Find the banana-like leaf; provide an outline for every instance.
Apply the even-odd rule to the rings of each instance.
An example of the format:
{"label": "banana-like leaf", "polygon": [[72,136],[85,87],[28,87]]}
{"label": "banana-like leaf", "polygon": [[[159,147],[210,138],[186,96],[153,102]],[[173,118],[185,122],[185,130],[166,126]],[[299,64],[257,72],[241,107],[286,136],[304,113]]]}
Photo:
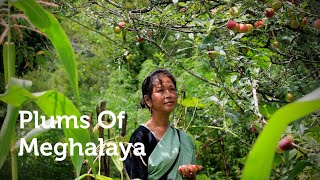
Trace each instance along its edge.
{"label": "banana-like leaf", "polygon": [[266,180],[270,179],[270,175],[273,161],[277,144],[281,137],[281,135],[289,124],[300,118],[310,114],[320,109],[320,87],[318,89],[309,94],[302,98],[279,109],[273,114],[265,127],[257,139],[253,148],[249,154],[242,176],[242,180]]}
{"label": "banana-like leaf", "polygon": [[7,108],[7,113],[3,124],[0,133],[0,170],[2,166],[8,155],[11,142],[12,139],[15,133],[16,118],[17,120],[18,116],[20,107],[15,107],[11,105],[8,105]]}
{"label": "banana-like leaf", "polygon": [[[0,131],[0,170],[2,166],[8,155],[10,146],[11,145],[11,141],[15,133],[16,120],[17,120],[21,104],[13,103],[13,104],[17,105],[15,106],[8,104],[7,109],[7,113],[3,124]],[[10,87],[14,87],[11,85],[16,85],[20,86],[18,91],[27,91],[23,88],[28,88],[32,85],[31,81],[21,80],[13,78],[11,78],[10,83]],[[2,97],[7,100],[15,102],[16,101],[5,96],[0,96],[0,101]],[[11,94],[7,96],[12,96],[12,94]],[[20,99],[19,96],[18,99]],[[10,93],[5,93],[8,94]]]}
{"label": "banana-like leaf", "polygon": [[[69,122],[70,124],[69,128],[66,128],[66,121],[62,121],[63,125],[62,125],[64,133],[66,138],[73,138],[75,142],[80,142],[84,148],[88,142],[91,141],[89,133],[87,129],[79,128],[75,128],[72,124],[76,123],[80,126],[80,113],[77,108],[73,105],[71,101],[61,93],[52,90],[44,92],[31,94],[28,90],[23,90],[16,86],[9,86],[8,91],[4,94],[0,96],[0,100],[4,101],[9,104],[13,104],[21,106],[25,101],[30,101],[34,101],[41,110],[48,116],[70,116],[75,115],[77,118],[75,122],[71,117]],[[75,168],[77,175],[79,176],[82,164],[83,164],[84,157],[79,155],[78,148],[74,148],[74,156],[71,156],[71,159]],[[93,157],[89,156],[87,158],[91,167],[95,167],[93,165]],[[43,132],[46,132],[41,130],[37,131],[35,130],[32,135],[38,135]],[[20,92],[15,97],[11,91]],[[24,101],[20,101],[21,97],[24,97]],[[96,169],[93,168],[93,173],[96,173]]]}
{"label": "banana-like leaf", "polygon": [[[28,142],[34,138],[38,137],[38,136],[47,131],[51,129],[47,128],[44,128],[42,124],[41,123],[40,128],[37,128],[33,129],[29,132],[23,137],[26,141],[27,142]],[[20,140],[18,139],[14,147],[16,150],[20,145]],[[51,119],[47,120],[46,119],[45,124],[49,125],[50,123],[51,125]],[[53,124],[55,125],[59,122],[55,121],[54,122]]]}
{"label": "banana-like leaf", "polygon": [[67,36],[56,18],[42,7],[36,1],[32,0],[17,0],[13,2],[14,6],[23,11],[33,25],[41,31],[45,33],[50,40],[56,51],[64,67],[72,87],[75,97],[78,102],[78,77],[76,69],[76,65],[75,61],[74,54],[71,44]]}

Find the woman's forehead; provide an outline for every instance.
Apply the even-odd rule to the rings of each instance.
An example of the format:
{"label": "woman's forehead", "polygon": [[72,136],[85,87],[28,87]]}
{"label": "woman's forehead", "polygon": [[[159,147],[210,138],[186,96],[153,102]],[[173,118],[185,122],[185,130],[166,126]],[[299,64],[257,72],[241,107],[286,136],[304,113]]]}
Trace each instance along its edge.
{"label": "woman's forehead", "polygon": [[160,87],[164,85],[162,84],[165,84],[172,85],[170,84],[174,85],[172,81],[169,77],[165,76],[160,76],[160,77],[156,79],[153,81],[153,85],[157,87],[160,86]]}

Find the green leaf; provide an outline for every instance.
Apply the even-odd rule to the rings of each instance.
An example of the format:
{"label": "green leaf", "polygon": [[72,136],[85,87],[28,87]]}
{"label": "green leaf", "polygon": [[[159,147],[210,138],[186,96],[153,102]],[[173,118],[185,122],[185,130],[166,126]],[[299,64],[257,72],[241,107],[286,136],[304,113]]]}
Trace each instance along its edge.
{"label": "green leaf", "polygon": [[230,78],[230,82],[232,83],[236,81],[237,77],[237,75],[232,75]]}
{"label": "green leaf", "polygon": [[261,107],[259,107],[260,113],[267,118],[270,118],[273,113],[277,110],[277,107],[270,105],[266,104]]}
{"label": "green leaf", "polygon": [[67,36],[57,20],[53,15],[48,12],[34,0],[18,0],[13,3],[18,9],[23,11],[33,25],[47,35],[55,49],[64,67],[72,87],[75,97],[78,102],[78,78],[75,61],[74,54],[71,44],[69,41]]}
{"label": "green leaf", "polygon": [[30,92],[23,88],[21,88],[17,86],[9,86],[9,88],[6,92],[6,93],[0,95],[0,100],[8,104],[10,104],[16,107],[20,106],[25,102],[28,100],[33,99],[35,99]]}
{"label": "green leaf", "polygon": [[[7,113],[0,131],[0,170],[2,166],[8,155],[10,146],[12,142],[11,141],[14,136],[15,132],[15,127],[17,118],[19,113],[20,107],[16,107],[9,104],[7,107]],[[23,90],[25,90],[21,87],[28,88],[32,85],[31,81],[22,80],[14,78],[11,78],[10,81],[9,87],[13,87],[16,85],[20,86],[19,88]],[[6,96],[0,95],[0,100],[2,100],[2,98],[7,99]],[[16,100],[12,98],[11,99],[9,98],[11,102],[16,102]],[[21,97],[16,97],[19,101]],[[12,94],[10,93],[6,93],[10,95]]]}
{"label": "green leaf", "polygon": [[7,113],[0,132],[0,170],[2,166],[8,155],[11,142],[12,138],[14,137],[15,131],[16,120],[18,117],[19,112],[20,108],[19,107],[15,107],[11,105],[8,105],[7,108]]}
{"label": "green leaf", "polygon": [[209,178],[204,174],[200,174],[196,176],[196,180],[210,180],[210,178]]}
{"label": "green leaf", "polygon": [[[111,158],[115,165],[117,169],[120,173],[122,173],[123,167],[123,162],[119,159],[121,158],[120,153],[121,155],[119,144],[117,147],[117,152],[118,156],[114,156],[116,155],[111,156]],[[108,142],[110,142],[109,140]],[[116,144],[118,144],[117,142]]]}
{"label": "green leaf", "polygon": [[[77,108],[73,105],[71,101],[61,93],[51,90],[39,96],[35,102],[39,107],[46,115],[51,116],[63,116],[61,115],[71,116],[73,115],[77,117],[77,121],[78,126],[80,123],[79,119],[81,115]],[[71,124],[69,128],[66,128],[66,121],[63,121],[63,130],[66,138],[73,138],[75,142],[80,142],[84,148],[88,142],[92,141],[91,140],[87,129],[79,128],[74,128],[73,124],[76,122],[71,118],[69,122]],[[71,158],[78,177],[83,163],[84,157],[79,155],[79,149],[75,147],[74,152],[74,156],[71,156]],[[93,168],[93,172],[95,173],[95,169],[93,167],[93,157],[89,156],[87,157],[91,167]],[[70,143],[68,147],[70,149]]]}
{"label": "green leaf", "polygon": [[314,139],[320,144],[320,127],[315,126],[313,127],[312,127],[309,129],[308,130],[307,136],[310,138],[310,137]]}
{"label": "green leaf", "polygon": [[269,57],[267,56],[259,55],[257,55],[253,57],[252,60],[256,61],[257,65],[263,69],[265,69],[269,68],[269,67],[271,63],[271,61]]}
{"label": "green leaf", "polygon": [[274,113],[261,133],[256,141],[254,146],[250,153],[247,161],[245,165],[242,177],[243,180],[265,180],[270,179],[270,175],[276,148],[278,142],[282,134],[288,125],[294,121],[300,118],[310,114],[320,109],[320,87],[318,89],[302,98],[281,108]]}
{"label": "green leaf", "polygon": [[191,97],[193,98],[188,98],[183,100],[179,99],[179,103],[186,107],[194,107],[205,108],[206,106],[205,104],[201,103],[201,100],[195,97]]}
{"label": "green leaf", "polygon": [[274,168],[281,164],[282,160],[281,155],[277,154],[276,153],[275,158],[273,164],[273,168]]}
{"label": "green leaf", "polygon": [[[77,117],[76,121],[79,126],[80,122],[79,118],[81,115],[77,108],[73,104],[70,100],[61,93],[52,90],[44,92],[34,93],[32,94],[26,90],[22,90],[22,88],[15,86],[10,86],[9,90],[4,95],[0,96],[0,100],[6,100],[7,103],[21,105],[27,101],[31,100],[35,102],[40,109],[48,116],[71,116],[73,115]],[[66,138],[73,138],[75,142],[80,142],[84,148],[86,144],[91,141],[89,133],[87,129],[80,128],[76,128],[72,125],[75,124],[75,119],[70,118],[69,124],[70,124],[69,128],[66,128],[66,121],[62,121],[63,125],[62,125],[64,133]],[[76,147],[74,150],[74,156],[71,156],[71,159],[75,168],[77,175],[79,176],[84,157],[79,155],[79,151]],[[38,131],[34,130],[28,134],[28,138],[38,135],[46,131],[42,130]],[[90,165],[93,169],[93,172],[96,173],[93,164],[93,157],[87,156]],[[17,94],[14,97],[14,93],[18,93],[17,92],[22,94]],[[13,121],[15,126],[15,119],[14,121]],[[22,102],[21,97],[23,100]],[[70,146],[67,147],[70,148]]]}
{"label": "green leaf", "polygon": [[[37,128],[33,129],[24,136],[21,138],[24,138],[26,141],[27,142],[31,141],[34,137],[35,138],[45,132],[51,129],[47,128],[43,128],[42,124],[41,123],[40,128]],[[20,145],[20,140],[17,140],[17,141],[14,147],[15,149],[19,147]],[[45,124],[47,124],[51,123],[51,119],[50,119],[46,121],[45,120]],[[57,123],[57,121],[54,121],[54,125],[58,124]]]}
{"label": "green leaf", "polygon": [[297,175],[301,173],[306,166],[311,165],[312,165],[309,161],[303,160],[304,161],[300,161],[297,163],[296,164],[293,168],[289,175],[288,179],[294,179]]}

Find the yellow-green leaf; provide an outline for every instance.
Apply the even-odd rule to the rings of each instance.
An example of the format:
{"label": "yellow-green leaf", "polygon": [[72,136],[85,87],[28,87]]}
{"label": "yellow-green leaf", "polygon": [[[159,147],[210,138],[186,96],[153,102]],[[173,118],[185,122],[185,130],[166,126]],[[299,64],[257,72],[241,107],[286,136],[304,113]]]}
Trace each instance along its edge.
{"label": "yellow-green leaf", "polygon": [[318,89],[302,98],[279,109],[273,114],[265,127],[257,139],[253,148],[249,154],[247,161],[245,165],[242,177],[243,180],[266,180],[270,179],[270,175],[276,148],[277,144],[280,139],[281,135],[289,124],[300,118],[310,114],[320,109],[320,87]]}
{"label": "yellow-green leaf", "polygon": [[63,65],[68,77],[75,96],[78,101],[78,77],[76,69],[76,65],[75,61],[74,54],[71,44],[66,34],[59,23],[57,19],[51,14],[47,11],[34,0],[18,0],[13,3],[18,9],[23,11],[33,25],[40,30],[45,33],[50,40],[56,51]]}

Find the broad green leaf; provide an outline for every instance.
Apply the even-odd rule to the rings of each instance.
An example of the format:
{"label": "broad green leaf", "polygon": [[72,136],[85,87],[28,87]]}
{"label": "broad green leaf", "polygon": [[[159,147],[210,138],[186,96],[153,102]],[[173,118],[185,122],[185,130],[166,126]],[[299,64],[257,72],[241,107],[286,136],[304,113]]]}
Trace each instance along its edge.
{"label": "broad green leaf", "polygon": [[281,108],[274,113],[261,133],[256,141],[254,146],[250,153],[247,161],[245,165],[242,177],[243,180],[265,180],[270,179],[270,175],[276,147],[281,135],[289,124],[300,118],[310,114],[320,109],[320,87],[318,89],[302,98]]}
{"label": "broad green leaf", "polygon": [[[69,116],[73,115],[77,117],[77,122],[78,126],[80,123],[79,119],[81,115],[77,108],[73,105],[71,101],[61,93],[54,91],[48,91],[37,98],[35,102],[38,106],[46,115],[51,116],[60,116],[64,115]],[[84,148],[88,142],[91,142],[90,136],[87,129],[78,128],[74,128],[73,124],[76,123],[74,119],[70,119],[70,127],[66,129],[66,121],[63,121],[64,125],[63,126],[63,130],[66,138],[73,138],[75,142],[80,142]],[[71,158],[78,177],[80,174],[81,167],[83,163],[84,157],[79,156],[79,152],[78,148],[74,148],[74,156],[71,156]],[[86,158],[88,158],[90,165],[93,169],[94,174],[95,172],[93,164],[93,157],[89,156]],[[70,146],[67,147],[70,148]]]}
{"label": "broad green leaf", "polygon": [[72,87],[77,101],[78,99],[78,78],[75,61],[74,54],[71,44],[69,41],[67,36],[57,20],[53,15],[48,12],[34,0],[18,0],[13,3],[18,9],[23,11],[33,25],[47,35],[55,49],[64,67]]}
{"label": "broad green leaf", "polygon": [[[76,128],[72,125],[77,122],[78,126],[81,124],[79,119],[81,115],[77,108],[73,105],[71,101],[61,93],[52,90],[44,92],[38,93],[34,93],[32,94],[26,90],[24,91],[20,88],[16,86],[10,86],[9,90],[5,94],[0,96],[0,100],[5,99],[10,104],[16,104],[21,105],[27,101],[30,100],[34,101],[41,110],[48,116],[69,116],[73,115],[77,117],[76,122],[71,117],[69,122],[70,124],[69,128],[66,128],[66,121],[62,121],[63,125],[62,125],[64,133],[66,138],[73,138],[75,142],[80,142],[84,148],[86,144],[91,141],[90,136],[87,129],[80,128]],[[75,148],[74,154],[71,158],[76,171],[78,176],[80,174],[80,170],[83,163],[84,158],[83,156],[79,156],[79,152],[77,148]],[[40,130],[38,131],[34,130],[29,136],[39,135],[41,133],[46,132]],[[93,164],[93,157],[87,157],[91,167],[94,167]],[[23,93],[15,96],[13,96],[11,90],[15,92]],[[21,101],[21,97],[23,97],[24,101]],[[95,173],[95,169],[93,168],[93,172]],[[6,97],[10,95],[10,98]]]}
{"label": "broad green leaf", "polygon": [[[20,107],[17,107],[10,105],[10,102],[7,107],[7,113],[0,131],[0,170],[2,166],[8,155],[10,146],[11,145],[11,141],[15,133],[15,129],[16,121],[18,117]],[[10,81],[9,87],[16,85],[20,86],[20,89],[29,88],[33,84],[29,81],[22,80],[13,78],[11,78]],[[1,99],[6,97],[4,96],[0,96],[0,100],[3,100]],[[12,102],[16,102],[16,100],[12,99],[11,100]],[[18,101],[19,99],[21,97],[18,97]],[[6,93],[9,94],[11,93]]]}
{"label": "broad green leaf", "polygon": [[[123,167],[123,162],[119,159],[121,158],[120,155],[121,154],[119,145],[117,145],[117,152],[118,156],[113,155],[112,157],[111,155],[111,158],[115,165],[117,169],[120,173],[122,173]],[[116,144],[118,144],[117,142]]]}
{"label": "broad green leaf", "polygon": [[98,175],[88,174],[84,174],[80,176],[79,179],[82,179],[88,176],[92,177],[98,180],[113,180],[113,179],[102,175]]}
{"label": "broad green leaf", "polygon": [[[41,123],[40,128],[37,128],[33,129],[24,136],[21,138],[23,138],[28,142],[34,138],[38,137],[38,136],[47,131],[51,129],[47,128],[44,128],[42,124]],[[18,139],[14,147],[14,148],[18,148],[20,145],[20,140]],[[48,120],[44,122],[47,124],[48,124],[52,121],[51,120],[51,119]],[[55,126],[57,123],[57,121],[54,121]]]}
{"label": "broad green leaf", "polygon": [[18,117],[20,107],[15,107],[11,105],[8,105],[7,108],[7,113],[0,132],[0,170],[2,166],[8,155],[11,142],[12,139],[15,133],[15,130],[16,120]]}
{"label": "broad green leaf", "polygon": [[23,88],[21,88],[17,86],[9,86],[8,92],[7,90],[5,94],[0,94],[0,100],[8,104],[10,104],[16,107],[18,107],[22,105],[22,104],[28,100],[30,100],[35,99],[30,92]]}

